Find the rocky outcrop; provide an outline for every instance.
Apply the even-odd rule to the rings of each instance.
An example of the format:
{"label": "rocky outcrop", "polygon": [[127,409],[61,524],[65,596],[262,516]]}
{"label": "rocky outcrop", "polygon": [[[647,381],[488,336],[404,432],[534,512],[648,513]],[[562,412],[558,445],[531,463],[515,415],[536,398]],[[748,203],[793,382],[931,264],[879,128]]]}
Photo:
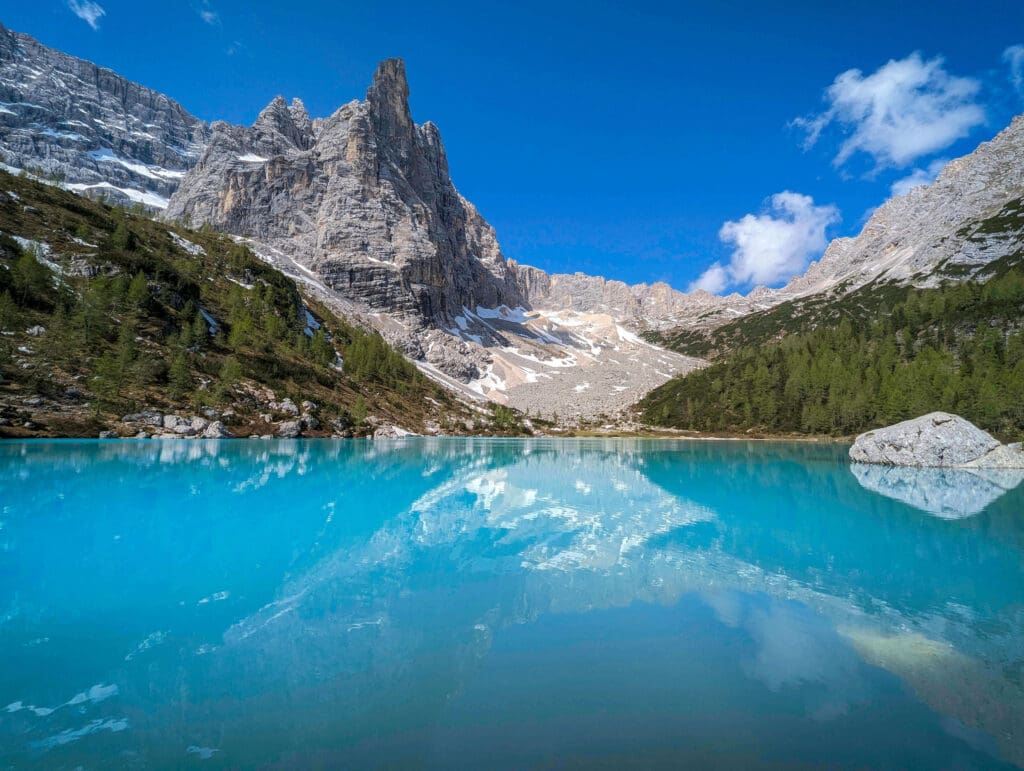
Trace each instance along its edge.
{"label": "rocky outcrop", "polygon": [[736,316],[729,310],[737,305],[748,305],[750,301],[738,294],[722,297],[700,290],[689,293],[681,292],[662,282],[629,285],[624,282],[578,272],[573,274],[549,274],[532,266],[514,265],[516,277],[528,303],[533,307],[549,309],[566,309],[588,314],[604,313],[623,321],[636,330],[663,329],[681,325],[697,325],[699,320],[712,321]]}
{"label": "rocky outcrop", "polygon": [[76,192],[103,197],[122,203],[141,203],[152,208],[162,208],[184,174],[197,161],[207,138],[208,126],[166,96],[125,79],[110,70],[46,47],[27,35],[8,30],[0,24],[0,161],[10,170],[29,169]]}
{"label": "rocky outcrop", "polygon": [[208,148],[172,198],[165,215],[256,239],[293,257],[331,289],[376,311],[385,311],[414,326],[448,326],[463,307],[521,305],[525,299],[489,225],[452,184],[439,131],[433,123],[414,124],[408,106],[409,89],[402,60],[392,59],[380,63],[364,101],[347,103],[328,118],[310,121],[301,102],[275,98],[248,129],[215,122]]}
{"label": "rocky outcrop", "polygon": [[1024,453],[1020,444],[1004,445],[990,435],[959,416],[941,412],[935,412],[921,417],[862,434],[856,440],[848,453],[853,462],[901,466],[945,468],[1024,468]]}

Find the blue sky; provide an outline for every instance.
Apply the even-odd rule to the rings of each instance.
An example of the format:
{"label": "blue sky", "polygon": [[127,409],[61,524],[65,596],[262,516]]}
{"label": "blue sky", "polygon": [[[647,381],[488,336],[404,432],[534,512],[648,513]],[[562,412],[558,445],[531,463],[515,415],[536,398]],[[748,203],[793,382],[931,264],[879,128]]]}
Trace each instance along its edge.
{"label": "blue sky", "polygon": [[857,233],[867,212],[884,201],[899,180],[926,181],[945,160],[968,152],[1024,110],[1024,2],[876,2],[704,3],[612,2],[334,2],[40,0],[7,5],[0,18],[5,25],[169,94],[196,116],[247,124],[277,94],[302,97],[313,115],[326,115],[351,98],[362,98],[377,61],[394,55],[406,59],[414,119],[438,123],[445,141],[454,182],[495,227],[507,256],[556,272],[581,270],[631,282],[665,280],[682,290],[694,284],[722,292],[763,284],[778,285],[820,253],[829,237]]}

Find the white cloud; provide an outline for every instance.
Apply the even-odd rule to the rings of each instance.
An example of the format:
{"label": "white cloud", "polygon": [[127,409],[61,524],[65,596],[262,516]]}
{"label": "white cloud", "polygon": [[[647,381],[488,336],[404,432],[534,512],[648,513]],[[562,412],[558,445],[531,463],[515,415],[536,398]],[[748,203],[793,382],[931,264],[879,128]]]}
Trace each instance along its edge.
{"label": "white cloud", "polygon": [[689,285],[688,291],[693,292],[693,291],[702,290],[713,294],[717,294],[721,292],[728,286],[729,282],[728,273],[721,264],[716,262],[710,267],[702,273],[700,277]]}
{"label": "white cloud", "polygon": [[966,135],[985,121],[985,110],[975,101],[982,84],[974,78],[953,76],[944,69],[944,61],[940,56],[926,61],[916,52],[901,60],[892,60],[867,77],[857,68],[839,74],[824,94],[829,109],[818,115],[793,121],[808,132],[806,146],[814,145],[828,125],[837,125],[846,136],[834,160],[835,166],[841,166],[857,153],[863,153],[873,158],[876,168],[907,166],[918,158],[940,151]]}
{"label": "white cloud", "polygon": [[739,220],[726,222],[720,230],[719,237],[723,242],[734,246],[728,265],[715,263],[691,285],[691,289],[704,289],[718,294],[730,285],[766,284],[771,285],[790,278],[798,273],[827,246],[826,228],[840,220],[839,210],[833,205],[816,206],[811,196],[785,191],[772,196],[767,210],[758,215],[748,214]]}
{"label": "white cloud", "polygon": [[220,24],[220,18],[218,14],[207,0],[200,0],[193,6],[196,12],[204,23],[212,26],[216,26]]}
{"label": "white cloud", "polygon": [[1024,95],[1024,45],[1017,44],[1009,47],[1003,52],[1002,57],[1003,61],[1009,66],[1010,74],[1010,80],[1016,90]]}
{"label": "white cloud", "polygon": [[940,158],[932,161],[924,168],[916,168],[908,175],[899,179],[892,183],[890,193],[893,197],[904,195],[915,187],[929,184],[933,182],[948,162],[948,158]]}
{"label": "white cloud", "polygon": [[76,16],[84,21],[94,30],[99,30],[99,19],[106,14],[105,10],[98,4],[89,0],[67,0],[67,6]]}

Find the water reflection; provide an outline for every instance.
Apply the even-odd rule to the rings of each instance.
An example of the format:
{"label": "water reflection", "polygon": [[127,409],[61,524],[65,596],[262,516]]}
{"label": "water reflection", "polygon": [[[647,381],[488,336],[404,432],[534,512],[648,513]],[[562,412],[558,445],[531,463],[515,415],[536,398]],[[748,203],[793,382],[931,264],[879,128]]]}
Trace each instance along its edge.
{"label": "water reflection", "polygon": [[865,488],[944,519],[957,519],[978,514],[1006,493],[1016,488],[1024,479],[1024,469],[959,469],[896,467],[854,463],[849,467],[858,482]]}
{"label": "water reflection", "polygon": [[[842,460],[842,448],[756,444],[440,440],[381,442],[261,442],[9,443],[0,446],[5,591],[0,597],[0,646],[11,653],[0,679],[0,761],[21,766],[140,764],[285,765],[516,766],[629,759],[648,766],[830,763],[837,766],[990,766],[998,756],[1022,764],[1024,627],[1020,490],[992,499],[985,514],[956,524],[912,515],[900,503],[864,490]],[[109,696],[77,701],[68,692]],[[925,488],[924,500],[950,500]]]}

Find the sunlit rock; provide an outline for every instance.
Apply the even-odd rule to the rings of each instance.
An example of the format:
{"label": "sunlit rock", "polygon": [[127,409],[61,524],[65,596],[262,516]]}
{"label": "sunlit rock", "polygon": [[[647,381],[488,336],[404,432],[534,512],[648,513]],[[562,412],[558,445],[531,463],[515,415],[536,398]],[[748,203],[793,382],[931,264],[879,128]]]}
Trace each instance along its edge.
{"label": "sunlit rock", "polygon": [[935,412],[880,429],[866,432],[858,436],[849,453],[852,461],[897,466],[948,468],[1024,468],[1024,456],[1020,444],[1004,446],[989,434],[959,416],[943,412]]}

